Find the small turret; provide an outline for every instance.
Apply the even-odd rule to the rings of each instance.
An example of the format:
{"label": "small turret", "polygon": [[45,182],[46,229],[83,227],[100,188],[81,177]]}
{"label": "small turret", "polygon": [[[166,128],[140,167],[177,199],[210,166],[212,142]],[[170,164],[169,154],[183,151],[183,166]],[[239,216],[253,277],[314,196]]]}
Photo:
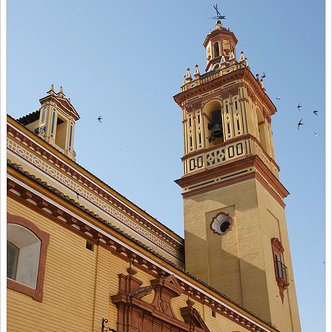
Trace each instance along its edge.
{"label": "small turret", "polygon": [[226,61],[222,61],[222,57],[228,61],[230,57],[235,60],[236,58],[236,52],[235,47],[237,43],[237,39],[234,33],[224,27],[223,26],[220,20],[218,20],[215,25],[215,29],[210,32],[205,39],[203,44],[206,50],[207,58],[207,65],[205,69],[206,72],[219,68],[220,64]]}
{"label": "small turret", "polygon": [[51,87],[46,96],[40,99],[41,106],[40,109],[17,120],[31,131],[63,153],[68,157],[74,160],[76,155],[73,147],[74,143],[74,138],[75,122],[80,118],[78,113],[72,105],[69,98],[66,98],[61,86],[57,94],[54,90],[54,86],[52,83]]}

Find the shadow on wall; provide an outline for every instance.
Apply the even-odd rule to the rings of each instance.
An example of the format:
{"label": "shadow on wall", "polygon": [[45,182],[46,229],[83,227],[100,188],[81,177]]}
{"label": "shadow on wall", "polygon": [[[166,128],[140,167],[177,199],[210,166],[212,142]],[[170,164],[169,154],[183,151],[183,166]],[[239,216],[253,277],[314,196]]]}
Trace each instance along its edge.
{"label": "shadow on wall", "polygon": [[191,233],[185,232],[185,251],[186,255],[185,260],[185,267],[187,271],[217,290],[237,304],[247,309],[265,321],[271,323],[271,315],[269,309],[268,291],[265,271],[230,253],[229,251],[238,251],[238,248],[233,248],[227,238],[227,234],[223,236],[209,232],[208,238],[207,242]]}

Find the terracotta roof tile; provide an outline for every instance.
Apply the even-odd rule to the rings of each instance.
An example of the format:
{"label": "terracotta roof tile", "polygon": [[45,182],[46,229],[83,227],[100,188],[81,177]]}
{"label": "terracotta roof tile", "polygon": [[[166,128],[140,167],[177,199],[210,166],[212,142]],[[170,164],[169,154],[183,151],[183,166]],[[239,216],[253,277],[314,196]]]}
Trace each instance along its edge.
{"label": "terracotta roof tile", "polygon": [[41,110],[36,110],[36,111],[19,118],[16,121],[25,126],[39,119],[40,111]]}

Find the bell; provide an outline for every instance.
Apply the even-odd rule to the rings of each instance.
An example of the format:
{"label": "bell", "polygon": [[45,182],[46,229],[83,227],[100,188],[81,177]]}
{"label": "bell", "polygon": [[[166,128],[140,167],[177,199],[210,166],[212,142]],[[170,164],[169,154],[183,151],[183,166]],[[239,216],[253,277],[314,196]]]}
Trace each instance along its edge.
{"label": "bell", "polygon": [[214,138],[218,138],[223,136],[221,125],[221,115],[219,110],[212,112],[212,124],[211,122],[208,126],[208,128],[211,132],[211,137]]}
{"label": "bell", "polygon": [[214,123],[211,129],[211,135],[212,137],[217,138],[222,137],[223,133],[222,132],[220,123]]}

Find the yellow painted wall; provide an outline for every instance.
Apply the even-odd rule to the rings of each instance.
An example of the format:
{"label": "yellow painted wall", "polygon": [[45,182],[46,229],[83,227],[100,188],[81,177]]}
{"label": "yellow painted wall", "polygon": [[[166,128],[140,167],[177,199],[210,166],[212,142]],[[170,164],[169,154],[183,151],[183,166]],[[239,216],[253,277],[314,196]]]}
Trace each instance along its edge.
{"label": "yellow painted wall", "polygon": [[44,295],[42,303],[35,301],[31,298],[12,290],[8,290],[8,303],[7,307],[8,317],[8,331],[20,331],[24,326],[24,330],[28,332],[49,330],[47,331],[66,331],[74,329],[87,331],[92,329],[92,320],[94,300],[96,253],[90,251],[85,248],[85,240],[82,238],[18,203],[8,198],[8,212],[12,214],[21,216],[29,220],[42,230],[50,234],[50,240],[47,253],[47,258],[44,285]]}
{"label": "yellow painted wall", "polygon": [[[284,208],[279,205],[266,191],[264,187],[259,182],[257,188],[259,204],[260,204],[260,216],[263,233],[264,244],[265,262],[267,274],[267,278],[270,301],[271,319],[280,331],[301,331],[295,288],[295,282],[292,265],[285,212]],[[287,266],[287,272],[289,285],[284,292],[284,299],[282,303],[275,277],[272,252],[271,239],[277,237],[282,243],[284,250],[283,256],[285,265]]]}
{"label": "yellow painted wall", "polygon": [[[229,319],[227,319],[223,316],[220,313],[216,312],[216,317],[212,317],[212,309],[208,306],[201,303],[195,301],[195,299],[191,297],[191,300],[195,302],[194,306],[193,306],[199,313],[208,327],[210,331],[221,332],[221,331],[230,332],[234,331],[239,332],[249,331],[248,330],[237,324]],[[182,320],[182,317],[180,312],[180,308],[187,306],[186,302],[188,298],[185,296],[180,296],[172,299],[172,305],[174,313],[177,319]]]}
{"label": "yellow painted wall", "polygon": [[[285,292],[285,299],[283,304],[281,300],[274,272],[274,261],[272,253],[271,238],[278,237],[282,242],[285,249],[285,263],[288,268],[289,279],[293,280],[290,253],[284,209],[267,191],[256,179],[246,181],[184,199],[185,227],[186,270],[203,280],[266,321],[270,322],[282,331],[300,331],[299,318],[293,281]],[[229,229],[224,235],[214,234],[210,228],[212,218],[220,212],[228,213],[234,221]]]}
{"label": "yellow painted wall", "polygon": [[[269,321],[268,302],[266,297],[262,296],[260,302],[256,292],[266,293],[266,283],[264,270],[264,262],[261,250],[261,234],[256,230],[259,230],[259,213],[257,205],[257,198],[255,180],[253,179],[184,199],[185,229],[186,269],[201,279],[207,282],[238,303],[247,307],[264,319]],[[211,217],[221,211],[227,212],[232,211],[233,222],[228,232],[223,235],[213,234],[210,229]]]}
{"label": "yellow painted wall", "polygon": [[[24,331],[31,332],[45,331],[64,332],[77,330],[95,332],[100,331],[102,318],[108,318],[108,327],[116,329],[117,310],[110,300],[110,296],[118,293],[118,273],[127,274],[128,263],[113,254],[102,246],[95,246],[93,251],[86,249],[86,239],[63,227],[12,199],[8,197],[8,212],[13,215],[21,216],[29,220],[42,230],[51,235],[47,252],[46,267],[43,291],[44,295],[42,302],[35,301],[30,297],[8,288],[7,322],[8,326],[7,332],[15,332],[21,330],[24,326]],[[195,301],[195,307],[205,320],[211,331],[220,331],[220,326],[224,327],[226,331],[246,331],[241,326],[218,314],[216,318],[212,317],[211,309]],[[179,308],[186,306],[187,295],[182,295],[172,300],[173,310],[177,319],[183,321]],[[154,277],[136,267],[137,272],[135,276],[143,282],[142,286],[148,286]],[[154,296],[153,292],[142,299],[150,304]]]}

